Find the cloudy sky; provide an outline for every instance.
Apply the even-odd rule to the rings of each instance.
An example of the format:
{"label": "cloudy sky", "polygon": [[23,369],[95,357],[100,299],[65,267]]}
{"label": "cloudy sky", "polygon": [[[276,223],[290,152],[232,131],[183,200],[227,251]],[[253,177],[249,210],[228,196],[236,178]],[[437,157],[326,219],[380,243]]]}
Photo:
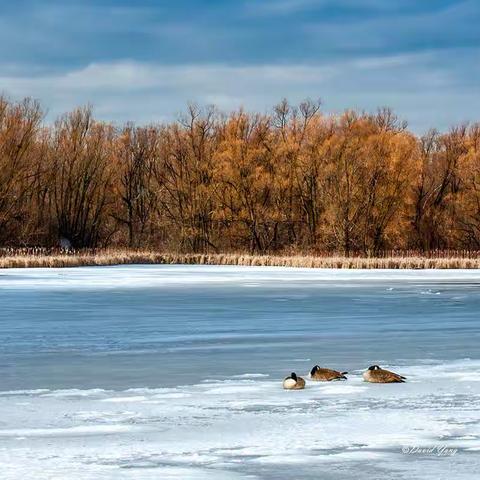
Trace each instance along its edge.
{"label": "cloudy sky", "polygon": [[0,0],[0,91],[12,98],[31,96],[39,99],[48,111],[47,119],[52,120],[60,113],[82,104],[92,103],[97,117],[119,123],[130,120],[140,123],[176,118],[189,100],[202,104],[215,103],[226,111],[239,107],[264,112],[284,97],[295,103],[306,97],[321,98],[326,112],[339,112],[346,108],[373,110],[379,106],[390,106],[419,133],[433,127],[444,129],[455,123],[480,119],[480,0],[116,0]]}

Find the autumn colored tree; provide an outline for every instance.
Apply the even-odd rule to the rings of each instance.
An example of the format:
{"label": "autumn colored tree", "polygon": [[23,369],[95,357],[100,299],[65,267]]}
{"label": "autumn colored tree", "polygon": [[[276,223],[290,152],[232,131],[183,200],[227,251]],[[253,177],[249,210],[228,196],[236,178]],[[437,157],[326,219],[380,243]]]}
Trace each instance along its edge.
{"label": "autumn colored tree", "polygon": [[33,166],[35,162],[36,139],[43,115],[38,102],[27,99],[18,103],[10,103],[4,98],[0,96],[0,243],[8,245],[19,245],[28,239],[28,232],[24,231],[30,227],[29,216],[29,202],[33,184],[36,180],[37,171]]}
{"label": "autumn colored tree", "polygon": [[456,206],[455,198],[458,194],[460,185],[458,173],[459,161],[466,152],[466,127],[462,126],[452,129],[449,133],[442,135],[435,131],[430,132],[420,139],[420,174],[414,187],[414,195],[415,213],[413,217],[413,223],[415,235],[414,239],[415,245],[426,251],[433,249],[454,248],[455,244],[452,240],[456,234],[454,221],[455,213],[452,209]]}
{"label": "autumn colored tree", "polygon": [[374,117],[370,116],[366,126],[368,132],[364,141],[365,170],[363,199],[364,203],[362,219],[362,251],[367,254],[378,255],[389,243],[403,246],[399,240],[402,235],[401,229],[405,227],[405,220],[400,213],[405,212],[409,201],[408,190],[416,174],[416,142],[414,137],[405,131],[406,126],[399,121],[389,109],[382,109]]}
{"label": "autumn colored tree", "polygon": [[339,120],[334,133],[328,140],[324,148],[326,159],[325,174],[323,180],[323,190],[325,194],[325,213],[324,218],[326,230],[327,248],[341,251],[347,256],[353,251],[361,248],[361,235],[360,224],[365,211],[365,189],[364,182],[367,176],[367,168],[365,160],[365,145],[364,138],[366,126],[366,121],[353,112],[347,112]]}
{"label": "autumn colored tree", "polygon": [[456,197],[455,219],[457,224],[457,229],[459,233],[459,244],[464,248],[480,249],[480,124],[473,124],[466,133],[465,146],[465,150],[459,161],[459,191]]}
{"label": "autumn colored tree", "polygon": [[219,207],[216,215],[229,230],[230,237],[233,237],[232,247],[239,246],[248,248],[250,252],[264,252],[273,248],[278,236],[279,219],[273,201],[274,192],[273,179],[275,173],[269,146],[271,132],[268,118],[258,115],[249,115],[244,112],[240,112],[227,120],[223,126],[221,133],[222,140],[219,145],[216,160],[216,175],[218,180],[216,190]]}
{"label": "autumn colored tree", "polygon": [[90,108],[81,108],[59,118],[55,124],[43,124],[40,105],[29,98],[16,103],[0,96],[0,246],[58,246],[61,239],[77,248],[104,246],[144,247],[192,252],[229,251],[304,253],[340,252],[349,255],[380,255],[391,249],[415,249],[427,252],[438,249],[479,249],[480,243],[480,125],[459,125],[442,134],[432,130],[420,138],[388,108],[379,109],[375,114],[347,111],[339,115],[327,115],[320,111],[320,102],[308,100],[294,106],[283,100],[268,114],[249,113],[241,109],[225,115],[213,108],[190,107],[179,120],[160,125],[116,127],[95,120]]}
{"label": "autumn colored tree", "polygon": [[275,157],[274,161],[278,172],[275,177],[276,187],[282,194],[276,196],[278,210],[282,217],[282,222],[289,244],[296,244],[301,243],[299,235],[303,233],[301,228],[304,222],[308,229],[308,235],[307,244],[314,247],[316,242],[317,225],[319,217],[318,189],[319,181],[319,166],[322,161],[322,157],[317,148],[318,139],[324,132],[323,126],[318,121],[320,106],[320,101],[305,100],[298,106],[293,106],[284,100],[275,107],[272,122],[276,132],[276,138],[272,151]]}

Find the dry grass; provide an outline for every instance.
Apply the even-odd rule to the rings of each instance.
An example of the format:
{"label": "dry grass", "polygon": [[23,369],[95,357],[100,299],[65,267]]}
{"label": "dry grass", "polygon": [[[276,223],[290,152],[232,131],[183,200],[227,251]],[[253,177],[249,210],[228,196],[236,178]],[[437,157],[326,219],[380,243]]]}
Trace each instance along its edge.
{"label": "dry grass", "polygon": [[53,267],[67,267],[136,264],[189,264],[212,265],[265,266],[276,266],[318,268],[363,269],[480,269],[480,255],[473,255],[469,252],[448,253],[443,256],[439,254],[432,256],[409,255],[403,257],[399,252],[386,256],[377,258],[332,256],[285,256],[263,255],[233,254],[198,254],[164,253],[148,251],[112,250],[68,252],[39,250],[35,251],[15,250],[2,250],[0,254],[0,268]]}

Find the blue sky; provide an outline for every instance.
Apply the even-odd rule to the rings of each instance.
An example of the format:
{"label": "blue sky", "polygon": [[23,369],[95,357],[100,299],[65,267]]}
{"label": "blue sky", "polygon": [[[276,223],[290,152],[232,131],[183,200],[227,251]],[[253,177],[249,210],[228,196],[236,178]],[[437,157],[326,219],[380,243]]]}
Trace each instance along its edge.
{"label": "blue sky", "polygon": [[13,98],[31,96],[40,99],[51,121],[60,113],[82,104],[91,103],[98,117],[120,123],[131,120],[141,123],[170,120],[183,111],[188,100],[203,104],[214,103],[226,111],[243,106],[248,110],[267,111],[284,96],[295,103],[306,97],[322,99],[325,112],[339,112],[346,108],[373,110],[378,106],[390,106],[419,133],[431,127],[445,129],[457,122],[480,120],[480,0],[180,0],[174,1],[128,0],[18,0],[14,2],[0,0],[0,91]]}

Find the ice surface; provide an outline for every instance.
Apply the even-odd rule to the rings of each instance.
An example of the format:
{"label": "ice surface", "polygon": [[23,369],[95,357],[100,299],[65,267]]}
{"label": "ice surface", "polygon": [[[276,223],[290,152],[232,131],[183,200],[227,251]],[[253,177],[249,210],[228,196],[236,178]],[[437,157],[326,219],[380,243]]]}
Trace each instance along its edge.
{"label": "ice surface", "polygon": [[[254,378],[232,378],[214,382],[168,388],[149,388],[120,391],[99,390],[67,395],[63,392],[5,392],[0,398],[0,410],[4,414],[0,432],[0,467],[3,479],[31,478],[44,479],[75,473],[75,478],[122,478],[128,469],[136,479],[177,478],[318,478],[325,471],[333,478],[343,478],[348,474],[353,478],[380,478],[388,472],[395,478],[412,478],[411,463],[428,463],[429,467],[417,478],[436,478],[454,463],[457,478],[475,478],[471,472],[480,469],[480,383],[467,383],[463,378],[480,375],[480,360],[465,360],[444,364],[390,366],[408,376],[408,383],[391,385],[365,384],[358,374],[350,375],[349,381],[326,384],[308,381],[304,391],[283,391],[280,379]],[[445,447],[459,449],[453,457],[408,455],[402,453],[402,447]],[[381,474],[377,477],[367,468],[373,461]],[[18,402],[27,402],[28,407],[20,408]],[[296,477],[277,477],[282,472]]]}
{"label": "ice surface", "polygon": [[[287,479],[476,479],[480,470],[480,364],[479,352],[480,273],[476,271],[347,271],[230,267],[144,267],[0,271],[0,335],[0,479],[91,479],[186,480]],[[371,364],[379,364],[408,377],[406,384],[379,385],[362,382],[361,372]],[[315,364],[350,371],[347,381],[330,383],[310,382],[308,373]],[[305,391],[283,391],[282,377],[294,370],[308,380]],[[429,454],[401,453],[415,446],[433,449]],[[445,447],[455,450],[454,455],[440,455]]]}
{"label": "ice surface", "polygon": [[[383,269],[323,269],[280,267],[204,266],[198,265],[183,266],[175,265],[168,266],[144,265],[142,266],[129,266],[57,268],[13,268],[0,272],[0,287],[15,288],[59,288],[64,289],[73,288],[116,288],[120,287],[137,288],[180,284],[185,285],[226,284],[232,283],[245,287],[255,288],[273,282],[292,284],[296,282],[312,282],[327,281],[331,283],[356,282],[360,280],[389,282],[407,281],[424,282],[441,282],[448,281],[461,282],[474,280],[479,282],[480,276],[479,271],[468,269],[413,270]],[[420,290],[421,294],[439,294],[439,292],[429,288]]]}

